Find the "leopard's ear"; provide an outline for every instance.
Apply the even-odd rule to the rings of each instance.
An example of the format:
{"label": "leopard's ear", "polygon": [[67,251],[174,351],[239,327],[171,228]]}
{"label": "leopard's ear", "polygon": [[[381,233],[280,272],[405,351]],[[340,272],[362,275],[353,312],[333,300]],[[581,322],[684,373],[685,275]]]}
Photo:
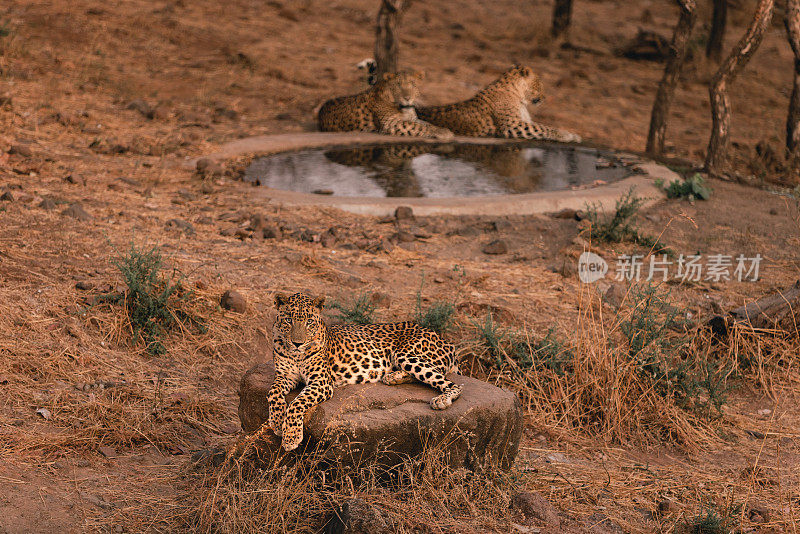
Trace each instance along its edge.
{"label": "leopard's ear", "polygon": [[276,308],[277,308],[287,303],[290,297],[288,295],[281,293],[276,293],[274,299]]}
{"label": "leopard's ear", "polygon": [[325,297],[318,297],[314,299],[313,298],[312,304],[319,309],[322,310],[325,302]]}
{"label": "leopard's ear", "polygon": [[381,79],[384,81],[389,81],[395,78],[395,74],[393,73],[387,72],[382,74]]}

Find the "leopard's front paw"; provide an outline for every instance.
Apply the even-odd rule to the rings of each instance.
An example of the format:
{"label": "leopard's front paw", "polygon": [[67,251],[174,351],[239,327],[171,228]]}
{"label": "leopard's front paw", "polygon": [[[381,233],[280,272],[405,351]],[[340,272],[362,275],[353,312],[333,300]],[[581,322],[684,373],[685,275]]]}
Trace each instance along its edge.
{"label": "leopard's front paw", "polygon": [[285,451],[291,451],[297,448],[303,440],[303,429],[302,420],[298,423],[290,424],[288,420],[284,422],[282,433],[282,445]]}
{"label": "leopard's front paw", "polygon": [[269,427],[273,432],[277,436],[281,436],[284,423],[285,419],[285,406],[276,406],[270,408],[270,412],[269,417],[267,423]]}

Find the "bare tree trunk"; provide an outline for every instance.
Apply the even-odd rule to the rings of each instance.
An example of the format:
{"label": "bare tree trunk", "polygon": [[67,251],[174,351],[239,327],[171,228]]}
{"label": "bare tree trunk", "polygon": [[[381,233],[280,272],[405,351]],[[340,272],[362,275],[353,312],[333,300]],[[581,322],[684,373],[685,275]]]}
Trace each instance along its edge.
{"label": "bare tree trunk", "polygon": [[712,24],[706,50],[706,56],[715,61],[720,62],[724,38],[726,32],[728,4],[729,0],[713,0],[713,7]]}
{"label": "bare tree trunk", "polygon": [[663,76],[658,88],[652,110],[647,142],[646,152],[657,155],[663,154],[668,115],[678,78],[686,57],[689,38],[696,21],[696,0],[676,0],[681,10],[680,17],[675,29],[671,45],[670,56],[666,64]]}
{"label": "bare tree trunk", "polygon": [[786,0],[786,7],[785,24],[789,42],[794,54],[794,80],[793,89],[790,101],[786,127],[786,155],[793,175],[797,176],[800,169],[800,0]]}
{"label": "bare tree trunk", "polygon": [[572,0],[555,0],[552,23],[551,33],[554,38],[557,38],[562,36],[567,37],[571,21],[572,7]]}
{"label": "bare tree trunk", "polygon": [[724,166],[729,143],[730,109],[730,103],[728,97],[728,84],[732,82],[738,73],[747,63],[758,48],[769,25],[774,8],[774,0],[759,0],[756,9],[753,19],[745,34],[737,44],[713,77],[709,89],[713,125],[706,157],[705,166],[706,172],[713,176],[718,176]]}
{"label": "bare tree trunk", "polygon": [[378,79],[386,72],[396,72],[398,68],[399,45],[398,41],[397,30],[402,11],[410,4],[410,0],[381,0],[381,6],[378,13],[376,28],[376,38],[374,55],[377,66],[377,73]]}

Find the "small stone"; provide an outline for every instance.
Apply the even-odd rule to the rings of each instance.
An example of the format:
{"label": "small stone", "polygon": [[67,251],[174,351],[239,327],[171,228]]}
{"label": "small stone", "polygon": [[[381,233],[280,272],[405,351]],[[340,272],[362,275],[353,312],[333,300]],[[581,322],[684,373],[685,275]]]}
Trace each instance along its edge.
{"label": "small stone", "polygon": [[747,510],[748,519],[754,523],[766,523],[770,522],[770,517],[771,515],[769,509],[762,503],[752,501],[748,503]]}
{"label": "small stone", "polygon": [[74,203],[63,211],[62,210],[61,214],[67,216],[77,219],[81,221],[88,221],[92,219],[92,217],[89,213],[84,210],[82,206],[78,203]]}
{"label": "small stone", "polygon": [[414,219],[414,216],[412,208],[408,206],[400,206],[396,208],[394,215],[396,220],[400,221],[401,220],[410,220]]}
{"label": "small stone", "polygon": [[375,245],[375,251],[390,253],[394,249],[394,245],[387,239],[383,239]]}
{"label": "small stone", "polygon": [[153,110],[151,106],[147,102],[142,99],[137,99],[128,103],[125,109],[138,111],[141,115],[149,119],[153,119]]}
{"label": "small stone", "polygon": [[52,415],[50,411],[46,408],[39,408],[36,410],[36,414],[40,415],[43,419],[48,420],[52,419]]}
{"label": "small stone", "polygon": [[19,144],[12,144],[8,152],[10,154],[14,154],[29,158],[33,156],[33,150],[29,145],[25,144],[17,143]]}
{"label": "small stone", "polygon": [[196,164],[197,173],[202,175],[214,177],[221,177],[224,173],[224,167],[218,162],[209,158],[199,158]]}
{"label": "small stone", "polygon": [[112,447],[108,446],[101,446],[97,449],[101,454],[107,458],[114,459],[112,458],[117,458],[118,454],[116,450]]}
{"label": "small stone", "polygon": [[395,237],[397,241],[403,243],[412,242],[416,240],[415,236],[411,233],[403,230],[399,230],[393,237]]}
{"label": "small stone", "polygon": [[69,174],[63,178],[65,182],[77,185],[86,185],[86,180],[82,175],[78,174]]}
{"label": "small stone", "polygon": [[149,117],[149,118],[153,119],[164,120],[171,118],[171,112],[168,106],[163,104],[159,104],[153,109]]}
{"label": "small stone", "polygon": [[38,205],[38,207],[48,211],[54,210],[56,208],[56,204],[54,200],[50,198],[44,198]]}
{"label": "small stone", "polygon": [[547,527],[556,528],[560,525],[560,520],[558,510],[546,499],[539,492],[521,492],[513,496],[511,503],[511,509],[517,511],[524,519],[527,524],[535,520],[545,522]]}
{"label": "small stone", "polygon": [[326,232],[321,235],[320,241],[323,247],[327,248],[331,248],[335,245],[336,241],[336,237],[328,232]]}
{"label": "small stone", "polygon": [[89,281],[80,281],[75,284],[76,289],[84,291],[93,289],[95,284]]}
{"label": "small stone", "polygon": [[414,237],[421,239],[428,239],[432,237],[432,233],[420,228],[415,228],[411,230],[411,232]]}
{"label": "small stone", "polygon": [[670,499],[666,498],[658,502],[657,506],[657,510],[660,515],[667,515],[676,512],[678,508],[675,502]]}
{"label": "small stone", "polygon": [[473,226],[469,225],[459,228],[450,233],[464,237],[471,237],[476,236],[480,234],[479,230]]}
{"label": "small stone", "polygon": [[504,240],[499,239],[491,242],[485,245],[481,250],[486,254],[493,255],[506,254],[508,251],[508,246]]}
{"label": "small stone", "polygon": [[280,230],[275,227],[271,225],[267,225],[262,229],[262,234],[265,239],[274,239],[280,237]]}
{"label": "small stone", "polygon": [[371,294],[370,299],[371,303],[375,306],[384,307],[389,307],[391,302],[391,298],[388,294],[380,292],[375,292]]}
{"label": "small stone", "polygon": [[7,191],[0,195],[0,201],[3,201],[14,202],[15,199],[13,195],[10,191]]}
{"label": "small stone", "polygon": [[247,306],[246,298],[238,292],[234,290],[227,290],[222,296],[220,300],[220,306],[225,309],[233,311],[237,313],[245,313]]}
{"label": "small stone", "polygon": [[194,235],[195,231],[193,226],[190,222],[180,219],[171,219],[167,221],[166,226],[170,228],[176,228],[181,230],[187,235]]}
{"label": "small stone", "polygon": [[177,191],[180,196],[186,200],[192,201],[197,200],[198,196],[198,195],[188,189],[182,188]]}
{"label": "small stone", "polygon": [[545,456],[545,461],[548,463],[571,463],[571,460],[562,453],[558,452],[554,452]]}
{"label": "small stone", "polygon": [[500,231],[512,229],[513,225],[507,220],[503,219],[498,219],[488,223],[488,230],[498,232]]}
{"label": "small stone", "polygon": [[565,208],[557,212],[549,214],[552,218],[561,219],[577,219],[577,210],[569,208]]}

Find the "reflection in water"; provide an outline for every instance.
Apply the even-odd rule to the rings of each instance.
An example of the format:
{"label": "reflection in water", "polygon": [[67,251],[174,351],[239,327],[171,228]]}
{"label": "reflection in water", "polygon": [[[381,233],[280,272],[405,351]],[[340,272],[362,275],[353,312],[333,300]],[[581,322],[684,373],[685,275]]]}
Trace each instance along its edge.
{"label": "reflection in water", "polygon": [[320,149],[273,155],[255,160],[246,171],[245,180],[273,188],[311,193],[320,190],[330,190],[337,196],[382,197],[455,197],[488,196],[569,189],[590,186],[599,180],[605,183],[619,180],[631,174],[630,170],[618,162],[609,154],[602,154],[595,150],[579,147],[528,145],[523,144],[503,145],[383,145],[327,150]]}

